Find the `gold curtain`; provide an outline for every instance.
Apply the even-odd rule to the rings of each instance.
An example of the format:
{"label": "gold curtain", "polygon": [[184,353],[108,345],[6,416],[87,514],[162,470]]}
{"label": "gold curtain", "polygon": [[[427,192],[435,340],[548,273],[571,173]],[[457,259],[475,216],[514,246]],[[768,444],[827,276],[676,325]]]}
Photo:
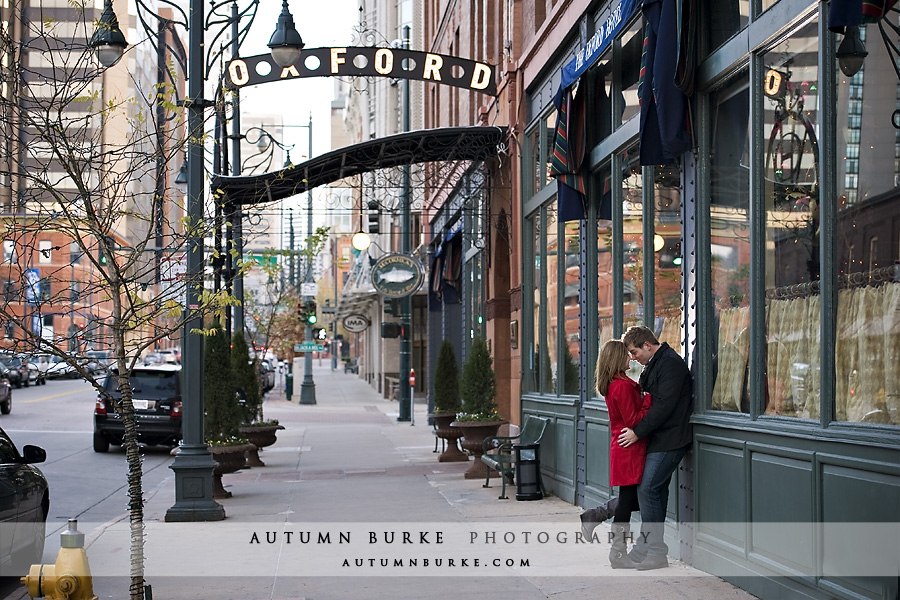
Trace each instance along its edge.
{"label": "gold curtain", "polygon": [[740,411],[741,400],[749,350],[749,307],[738,307],[722,310],[719,315],[718,366],[712,399],[712,408],[717,410]]}
{"label": "gold curtain", "polygon": [[892,282],[878,287],[870,286],[840,290],[835,358],[836,380],[836,419],[842,421],[897,424],[900,411],[900,385],[897,380],[897,369],[900,359],[900,285]]}

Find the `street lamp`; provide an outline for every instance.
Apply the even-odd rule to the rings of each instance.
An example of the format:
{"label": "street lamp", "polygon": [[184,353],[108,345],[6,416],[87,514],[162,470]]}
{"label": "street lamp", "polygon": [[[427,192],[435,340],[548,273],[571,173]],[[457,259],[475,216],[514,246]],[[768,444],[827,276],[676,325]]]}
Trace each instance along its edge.
{"label": "street lamp", "polygon": [[115,65],[122,56],[128,44],[124,35],[120,29],[118,20],[112,6],[112,0],[106,0],[104,10],[88,46],[94,50],[101,65],[107,68]]}
{"label": "street lamp", "polygon": [[861,39],[858,26],[847,26],[844,37],[835,54],[838,60],[840,69],[845,76],[852,77],[862,68],[865,59],[868,53]]}
{"label": "street lamp", "polygon": [[294,21],[289,9],[287,0],[283,0],[282,11],[278,19],[275,31],[272,35],[268,44],[274,61],[281,67],[287,67],[293,65],[299,58],[304,44],[295,26]]}

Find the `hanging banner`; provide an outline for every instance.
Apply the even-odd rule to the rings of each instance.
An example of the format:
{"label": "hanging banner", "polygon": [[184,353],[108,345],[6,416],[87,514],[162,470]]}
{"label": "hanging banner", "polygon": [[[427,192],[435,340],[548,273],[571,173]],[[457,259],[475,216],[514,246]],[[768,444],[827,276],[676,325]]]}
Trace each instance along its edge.
{"label": "hanging banner", "polygon": [[576,51],[575,58],[563,67],[560,88],[565,89],[571,85],[603,54],[610,44],[628,24],[632,18],[641,8],[642,0],[620,0],[613,7],[608,17],[600,22],[597,32],[592,36],[584,46]]}

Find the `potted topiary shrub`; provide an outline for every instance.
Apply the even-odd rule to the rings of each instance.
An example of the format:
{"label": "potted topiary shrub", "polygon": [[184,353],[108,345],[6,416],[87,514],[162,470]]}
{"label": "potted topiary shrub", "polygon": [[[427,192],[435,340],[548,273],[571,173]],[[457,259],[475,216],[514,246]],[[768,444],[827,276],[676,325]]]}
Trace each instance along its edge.
{"label": "potted topiary shrub", "polygon": [[435,412],[430,415],[435,423],[435,431],[437,436],[446,441],[446,448],[439,457],[439,462],[450,462],[467,461],[468,457],[459,449],[458,440],[463,434],[462,429],[450,427],[461,407],[459,388],[459,377],[456,357],[452,343],[445,339],[441,345],[436,364],[433,382],[433,393]]}
{"label": "potted topiary shrub", "polygon": [[231,359],[231,372],[235,379],[235,384],[238,394],[243,400],[241,407],[242,424],[237,431],[256,448],[248,452],[247,465],[253,467],[261,467],[265,466],[258,453],[265,447],[273,445],[277,441],[276,432],[284,427],[280,425],[277,420],[263,420],[261,385],[259,379],[258,360],[250,358],[248,345],[242,333],[235,333],[232,338]]}
{"label": "potted topiary shrub", "polygon": [[211,453],[217,464],[214,470],[213,495],[216,499],[231,497],[231,492],[226,491],[222,483],[222,475],[236,471],[245,466],[246,453],[252,448],[246,439],[239,436],[239,428],[241,421],[241,410],[231,370],[229,342],[220,326],[217,322],[205,339],[204,346],[204,428]]}
{"label": "potted topiary shrub", "polygon": [[486,437],[496,435],[499,427],[507,422],[499,417],[495,400],[496,392],[495,374],[492,365],[492,359],[486,343],[483,338],[475,337],[470,353],[464,365],[460,383],[460,394],[462,398],[462,410],[458,415],[452,426],[462,429],[464,438],[462,446],[475,456],[474,464],[464,473],[466,479],[480,479],[495,475],[480,459],[483,452],[482,443]]}

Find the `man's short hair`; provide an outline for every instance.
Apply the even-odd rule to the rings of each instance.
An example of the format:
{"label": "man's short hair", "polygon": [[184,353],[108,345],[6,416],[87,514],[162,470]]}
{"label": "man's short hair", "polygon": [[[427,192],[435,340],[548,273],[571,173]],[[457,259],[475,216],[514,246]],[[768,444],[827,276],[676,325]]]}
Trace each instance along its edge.
{"label": "man's short hair", "polygon": [[622,340],[625,344],[626,348],[631,347],[637,348],[642,347],[645,343],[649,343],[652,345],[659,345],[659,341],[651,330],[644,326],[632,326],[624,333]]}

